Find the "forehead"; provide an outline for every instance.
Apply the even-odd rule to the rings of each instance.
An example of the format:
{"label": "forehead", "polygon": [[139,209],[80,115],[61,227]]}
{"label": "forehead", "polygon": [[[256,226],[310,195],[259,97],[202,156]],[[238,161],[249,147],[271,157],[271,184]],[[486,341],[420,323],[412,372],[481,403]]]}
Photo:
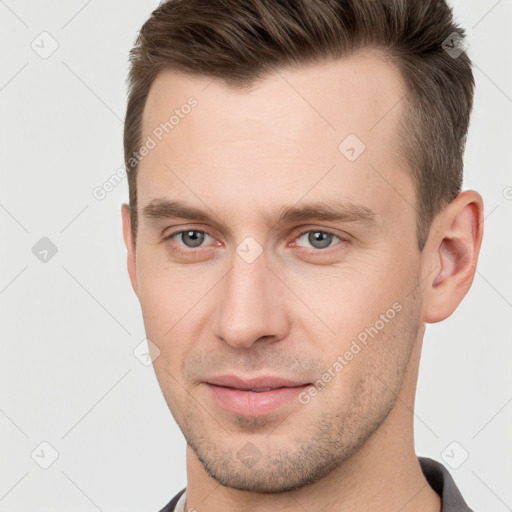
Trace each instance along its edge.
{"label": "forehead", "polygon": [[[286,200],[297,200],[314,186],[316,194],[324,196],[337,187],[353,198],[360,192],[372,199],[371,194],[382,188],[383,180],[397,180],[400,170],[405,170],[405,161],[398,148],[398,122],[402,113],[405,88],[398,70],[377,53],[365,52],[335,61],[327,61],[306,66],[282,69],[266,77],[249,91],[229,87],[219,79],[192,77],[170,70],[162,71],[155,80],[148,96],[143,117],[143,141],[153,140],[152,148],[140,162],[137,180],[139,204],[164,195],[186,194],[193,198],[191,190],[222,203],[233,192],[245,194],[247,201],[264,193],[271,199],[274,190],[276,199],[288,193]],[[388,201],[398,199],[387,191],[381,198],[382,208]]]}
{"label": "forehead", "polygon": [[[294,134],[303,136],[306,131],[312,141],[318,142],[311,130],[318,129],[331,135],[334,141],[346,132],[358,132],[362,139],[381,119],[404,95],[404,84],[396,67],[387,61],[377,52],[372,52],[358,53],[344,59],[278,70],[257,83],[249,91],[228,86],[220,80],[207,77],[192,77],[170,70],[161,71],[152,84],[145,107],[143,119],[143,132],[149,133],[162,122],[169,120],[170,115],[192,96],[198,100],[198,107],[187,123],[181,123],[196,134],[212,140],[225,134],[231,135],[233,126],[241,130],[240,139],[246,134],[255,135],[254,131],[263,130],[269,134],[268,140],[272,140],[271,133],[286,126],[292,133],[280,133],[281,137]],[[399,104],[387,118],[387,127],[402,109]],[[185,128],[173,133],[173,138],[189,136]],[[213,117],[218,128],[215,133],[208,132]]]}

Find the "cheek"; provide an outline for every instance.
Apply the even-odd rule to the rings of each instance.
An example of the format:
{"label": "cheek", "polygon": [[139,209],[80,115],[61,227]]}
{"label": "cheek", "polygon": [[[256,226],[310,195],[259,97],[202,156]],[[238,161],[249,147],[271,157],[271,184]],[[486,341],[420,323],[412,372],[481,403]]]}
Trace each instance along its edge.
{"label": "cheek", "polygon": [[[407,271],[392,271],[392,258],[386,258],[380,253],[378,257],[367,257],[343,266],[306,269],[288,277],[291,287],[310,311],[306,316],[302,315],[305,328],[312,325],[321,326],[326,333],[346,341],[350,340],[366,328],[370,327],[397,302],[401,304],[414,286],[413,272]],[[304,307],[297,301],[296,309]],[[323,322],[312,322],[315,317]],[[394,311],[389,312],[392,317]]]}
{"label": "cheek", "polygon": [[174,293],[169,293],[169,289],[162,280],[157,280],[147,279],[143,281],[139,281],[139,297],[141,304],[142,312],[148,337],[162,338],[165,334],[173,325],[173,318],[170,314],[176,307],[175,303],[176,297]]}
{"label": "cheek", "polygon": [[[324,358],[326,373],[335,374],[328,386],[332,390],[321,393],[330,404],[327,409],[350,410],[355,414],[365,415],[367,411],[376,411],[395,397],[400,391],[407,367],[410,353],[418,334],[418,302],[410,298],[407,302],[383,311],[383,316],[377,316],[377,321],[371,316],[364,327],[357,326],[347,327],[346,332],[340,325],[340,335],[324,350],[324,354],[330,351],[330,355]],[[348,331],[353,328],[353,335]]]}
{"label": "cheek", "polygon": [[164,336],[180,318],[185,316],[188,309],[192,308],[195,299],[197,301],[196,295],[200,296],[201,279],[197,278],[190,279],[190,275],[177,268],[173,267],[165,260],[164,251],[148,248],[137,253],[137,273],[139,296],[146,328],[159,337]]}
{"label": "cheek", "polygon": [[155,371],[165,371],[160,367],[164,367],[172,373],[178,375],[182,372],[183,362],[186,358],[189,351],[194,348],[194,341],[200,339],[200,331],[204,328],[205,320],[210,316],[204,312],[208,304],[207,291],[212,288],[214,282],[210,280],[207,272],[192,272],[188,269],[181,269],[169,266],[166,262],[155,262],[156,258],[149,255],[140,258],[138,269],[139,273],[139,298],[147,337],[155,343],[160,351],[160,356],[156,362]]}

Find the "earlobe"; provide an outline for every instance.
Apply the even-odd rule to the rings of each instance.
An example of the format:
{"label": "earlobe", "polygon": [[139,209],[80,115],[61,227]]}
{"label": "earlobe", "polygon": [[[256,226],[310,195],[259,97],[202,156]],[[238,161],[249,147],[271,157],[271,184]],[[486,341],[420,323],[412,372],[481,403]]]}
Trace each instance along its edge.
{"label": "earlobe", "polygon": [[429,265],[431,276],[425,281],[423,316],[423,321],[429,323],[439,322],[450,316],[458,306],[470,288],[475,274],[483,233],[483,201],[480,195],[474,191],[465,191],[460,194],[440,213],[436,223],[436,227],[425,248],[425,261]]}
{"label": "earlobe", "polygon": [[123,230],[123,237],[127,252],[127,268],[131,283],[135,294],[138,294],[137,278],[136,271],[136,265],[135,242],[133,235],[131,224],[130,208],[127,204],[123,204],[121,210]]}

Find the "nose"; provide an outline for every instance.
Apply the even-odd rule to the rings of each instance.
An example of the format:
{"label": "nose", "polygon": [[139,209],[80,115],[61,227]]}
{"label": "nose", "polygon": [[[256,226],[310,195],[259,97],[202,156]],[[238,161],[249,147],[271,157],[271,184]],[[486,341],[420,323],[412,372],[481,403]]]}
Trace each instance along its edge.
{"label": "nose", "polygon": [[215,327],[217,336],[225,342],[235,348],[248,348],[257,341],[274,342],[285,338],[289,330],[289,312],[286,306],[283,285],[267,266],[267,261],[264,253],[253,263],[248,263],[234,253],[232,267],[223,280],[218,289],[218,303]]}

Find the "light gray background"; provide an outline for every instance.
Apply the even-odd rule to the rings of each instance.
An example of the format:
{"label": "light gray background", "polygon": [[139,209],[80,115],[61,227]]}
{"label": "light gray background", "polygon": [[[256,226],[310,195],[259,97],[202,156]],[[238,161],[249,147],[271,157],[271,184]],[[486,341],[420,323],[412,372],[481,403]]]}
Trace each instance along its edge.
{"label": "light gray background", "polygon": [[[0,318],[0,512],[68,511],[157,511],[186,484],[184,440],[165,404],[151,366],[145,367],[132,353],[145,337],[139,306],[129,284],[121,235],[120,204],[127,199],[126,179],[101,201],[94,198],[91,191],[106,181],[123,165],[122,138],[128,51],[141,24],[158,4],[157,0],[71,0],[66,1],[0,0],[0,158],[1,166],[0,199]],[[467,501],[478,511],[512,511],[512,396],[511,359],[512,267],[512,181],[510,148],[512,141],[511,1],[455,1],[456,18],[468,29],[469,55],[474,59],[477,94],[466,154],[465,187],[479,190],[485,199],[486,213],[484,244],[472,290],[452,317],[441,324],[428,326],[419,378],[415,424],[417,452],[455,466],[469,455],[459,468],[450,470]],[[59,249],[45,264],[31,250],[42,237],[48,237]],[[46,60],[30,47],[33,41],[39,52],[48,51],[53,43],[45,31],[60,45]],[[51,462],[52,450],[43,440],[59,453],[56,461],[46,470],[39,465]]]}

